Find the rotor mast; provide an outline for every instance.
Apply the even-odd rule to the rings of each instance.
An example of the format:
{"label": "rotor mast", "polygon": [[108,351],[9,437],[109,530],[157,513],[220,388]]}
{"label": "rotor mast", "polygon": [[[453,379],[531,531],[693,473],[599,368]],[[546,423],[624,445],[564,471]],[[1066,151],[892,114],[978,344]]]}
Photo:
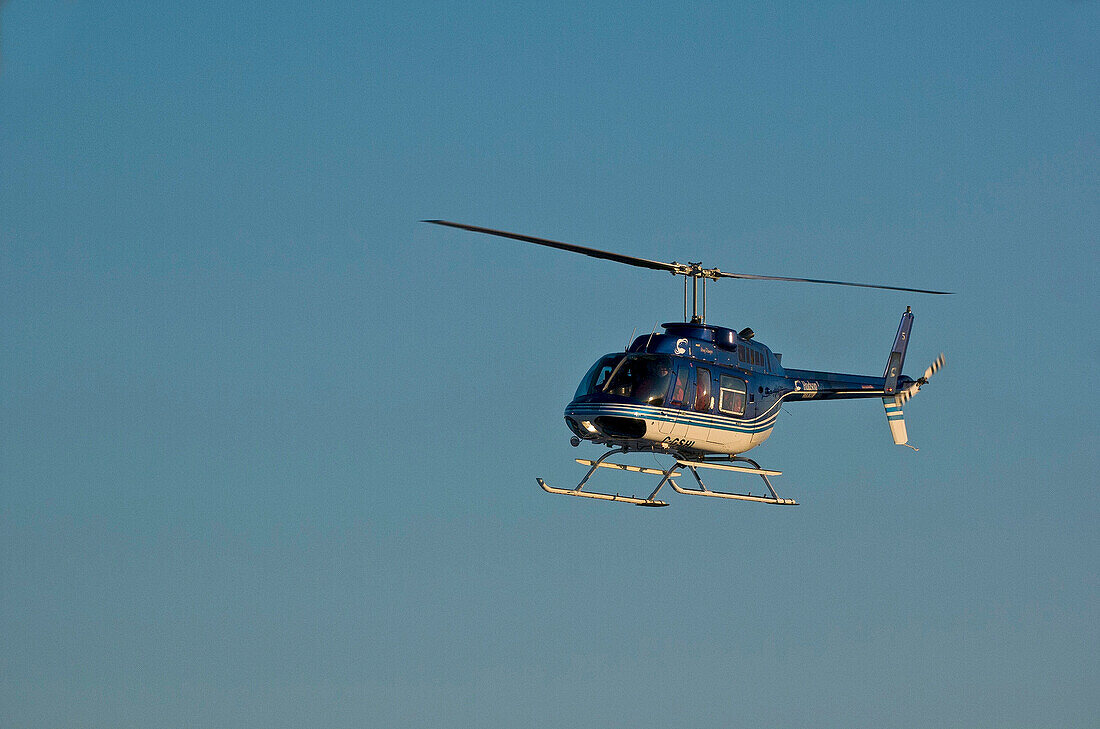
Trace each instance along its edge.
{"label": "rotor mast", "polygon": [[[722,273],[717,269],[703,269],[700,262],[691,262],[684,264],[672,262],[672,275],[684,276],[684,321],[693,324],[704,324],[706,316],[706,282],[708,278],[716,280]],[[691,314],[689,319],[688,312],[688,284],[690,278],[691,284]]]}

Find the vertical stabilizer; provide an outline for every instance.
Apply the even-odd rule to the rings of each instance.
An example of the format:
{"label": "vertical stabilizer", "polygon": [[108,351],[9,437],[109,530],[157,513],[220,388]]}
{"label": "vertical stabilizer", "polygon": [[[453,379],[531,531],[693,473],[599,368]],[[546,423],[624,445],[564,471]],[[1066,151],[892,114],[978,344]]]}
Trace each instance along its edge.
{"label": "vertical stabilizer", "polygon": [[[914,317],[909,306],[903,314],[884,374],[886,380],[884,390],[885,394],[892,395],[897,394],[897,382],[902,370],[911,329]],[[885,403],[893,398],[884,398]],[[904,435],[904,425],[902,425],[902,432]]]}

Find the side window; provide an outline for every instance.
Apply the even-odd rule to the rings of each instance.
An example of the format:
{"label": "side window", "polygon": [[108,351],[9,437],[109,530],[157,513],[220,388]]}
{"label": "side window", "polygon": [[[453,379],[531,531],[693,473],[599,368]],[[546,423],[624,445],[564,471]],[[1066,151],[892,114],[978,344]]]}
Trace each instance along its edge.
{"label": "side window", "polygon": [[745,346],[739,345],[737,348],[738,354],[738,358],[739,362],[747,362],[747,351]]}
{"label": "side window", "polygon": [[721,412],[732,415],[740,416],[744,414],[745,410],[747,387],[745,382],[737,378],[722,374],[720,378],[720,393],[719,408]]}
{"label": "side window", "polygon": [[680,406],[684,401],[689,369],[685,364],[678,368],[676,379],[670,404],[672,406]]}
{"label": "side window", "polygon": [[695,412],[709,412],[711,405],[712,398],[711,393],[711,375],[709,369],[697,368],[696,373],[696,381],[694,407]]}

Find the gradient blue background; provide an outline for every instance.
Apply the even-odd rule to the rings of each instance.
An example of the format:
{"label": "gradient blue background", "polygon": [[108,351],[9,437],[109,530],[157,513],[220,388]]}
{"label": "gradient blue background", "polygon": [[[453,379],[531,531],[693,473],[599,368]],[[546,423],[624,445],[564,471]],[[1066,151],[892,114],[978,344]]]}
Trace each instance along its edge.
{"label": "gradient blue background", "polygon": [[[505,4],[14,2],[0,8],[0,720],[5,727],[605,727],[1095,727],[1100,721],[1100,551],[1095,412],[1100,216],[1100,9],[1095,3],[769,6],[569,3],[534,9]],[[581,473],[560,414],[589,363],[682,311],[680,284],[670,276],[417,223],[439,217],[537,234],[656,259],[701,260],[728,270],[946,288],[958,296],[932,297],[804,285],[725,281],[711,290],[710,320],[753,329],[791,366],[881,373],[903,307],[916,311],[909,375],[946,351],[948,366],[905,410],[916,453],[892,445],[878,401],[789,406],[756,458],[785,472],[775,485],[803,505],[793,510],[679,497],[657,511],[544,495],[533,476],[569,486]],[[608,474],[604,486],[629,492],[646,488],[628,475]]]}

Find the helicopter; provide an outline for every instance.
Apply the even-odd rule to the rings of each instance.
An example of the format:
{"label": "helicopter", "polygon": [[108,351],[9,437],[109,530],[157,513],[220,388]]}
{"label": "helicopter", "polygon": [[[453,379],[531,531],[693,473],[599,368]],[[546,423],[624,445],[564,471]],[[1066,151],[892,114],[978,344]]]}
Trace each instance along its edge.
{"label": "helicopter", "polygon": [[[829,280],[734,273],[703,267],[702,262],[661,262],[543,238],[433,218],[423,222],[530,243],[684,277],[684,321],[663,323],[663,332],[635,337],[624,351],[605,354],[588,369],[563,414],[574,448],[584,442],[609,448],[596,459],[574,459],[589,470],[574,489],[553,488],[542,477],[535,480],[548,493],[661,508],[669,504],[655,498],[666,484],[681,494],[790,506],[799,502],[779,496],[768,477],[781,475],[781,471],[766,469],[743,454],[765,442],[772,433],[783,403],[881,398],[893,443],[918,450],[908,442],[903,407],[946,363],[942,352],[918,379],[901,374],[914,318],[911,307],[905,307],[882,377],[783,367],[782,356],[757,340],[751,327],[737,330],[706,323],[706,282],[725,278],[813,283],[941,295],[951,292]],[[647,497],[627,496],[584,489],[601,467],[662,477]],[[700,475],[700,469],[761,477],[767,490],[761,494],[728,492],[709,489]],[[608,461],[610,457],[630,453],[669,455],[675,460],[666,470]],[[683,487],[675,481],[688,471],[699,487]]]}

